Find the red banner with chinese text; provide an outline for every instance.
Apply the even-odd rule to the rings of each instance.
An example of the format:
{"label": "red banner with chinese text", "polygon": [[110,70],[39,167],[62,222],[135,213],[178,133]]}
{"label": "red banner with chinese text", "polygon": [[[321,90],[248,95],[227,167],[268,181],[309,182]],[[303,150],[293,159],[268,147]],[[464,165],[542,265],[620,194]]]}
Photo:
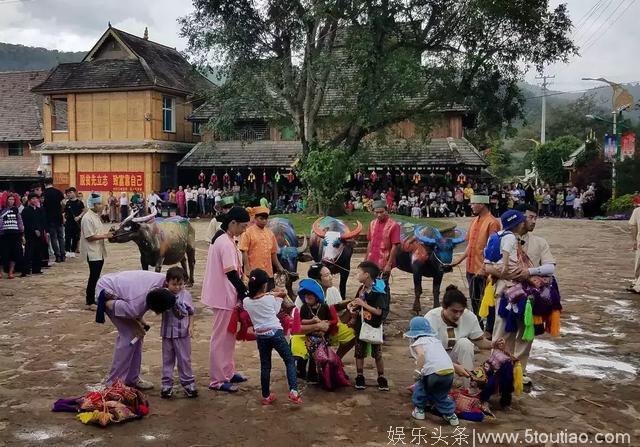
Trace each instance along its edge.
{"label": "red banner with chinese text", "polygon": [[626,158],[633,158],[635,153],[636,135],[632,132],[627,132],[622,135],[621,144],[621,155],[623,160]]}
{"label": "red banner with chinese text", "polygon": [[98,171],[96,172],[78,172],[76,186],[78,190],[91,191],[110,191],[117,192],[140,191],[144,191],[144,172],[104,172]]}

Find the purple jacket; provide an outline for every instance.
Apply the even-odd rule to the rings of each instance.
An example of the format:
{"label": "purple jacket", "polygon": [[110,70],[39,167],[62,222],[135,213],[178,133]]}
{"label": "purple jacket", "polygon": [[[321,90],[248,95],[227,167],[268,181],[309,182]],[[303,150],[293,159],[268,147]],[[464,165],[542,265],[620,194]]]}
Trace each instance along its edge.
{"label": "purple jacket", "polygon": [[184,290],[177,295],[176,305],[173,308],[166,311],[162,314],[161,335],[164,338],[181,338],[188,337],[188,333],[189,317],[194,314],[193,302],[191,295],[188,291]]}
{"label": "purple jacket", "polygon": [[24,227],[23,223],[22,218],[16,207],[10,208],[5,208],[0,211],[0,235],[7,233],[15,233],[22,234],[24,231]]}

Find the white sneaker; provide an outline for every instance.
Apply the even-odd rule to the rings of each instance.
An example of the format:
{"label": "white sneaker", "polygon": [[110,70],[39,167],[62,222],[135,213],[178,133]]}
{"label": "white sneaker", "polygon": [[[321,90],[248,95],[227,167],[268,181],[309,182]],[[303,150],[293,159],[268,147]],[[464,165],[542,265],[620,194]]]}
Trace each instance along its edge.
{"label": "white sneaker", "polygon": [[136,384],[135,387],[136,388],[143,391],[153,389],[154,385],[151,382],[140,379],[139,380]]}
{"label": "white sneaker", "polygon": [[67,257],[72,258],[76,258],[76,253],[74,252],[69,252],[67,255]]}
{"label": "white sneaker", "polygon": [[458,426],[459,424],[459,420],[456,414],[454,413],[450,415],[443,415],[443,419],[448,422],[451,426]]}
{"label": "white sneaker", "polygon": [[415,407],[412,412],[412,417],[418,420],[425,420],[426,416],[425,415],[425,411],[422,409]]}

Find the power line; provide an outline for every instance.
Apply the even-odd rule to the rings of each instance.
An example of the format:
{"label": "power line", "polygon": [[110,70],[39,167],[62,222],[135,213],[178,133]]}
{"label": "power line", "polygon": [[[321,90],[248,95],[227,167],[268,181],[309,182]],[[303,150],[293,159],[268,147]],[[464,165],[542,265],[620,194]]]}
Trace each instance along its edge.
{"label": "power line", "polygon": [[[628,9],[634,4],[636,0],[631,0],[615,19],[611,22],[607,28],[599,34],[597,32],[602,26],[594,34],[593,39],[584,43],[585,47],[584,52],[590,48],[616,24],[625,14]],[[602,25],[605,25],[613,15],[612,13]],[[616,10],[619,9],[622,4],[622,1],[621,3]]]}
{"label": "power line", "polygon": [[593,15],[602,5],[603,0],[598,0],[576,24],[574,31],[572,33],[572,37],[576,37],[582,30],[586,24]]}
{"label": "power line", "polygon": [[[613,0],[608,0],[606,4],[603,4],[598,13],[588,25],[585,25],[584,32],[579,35],[574,36],[574,39],[577,43],[579,40],[584,40],[586,36],[587,40],[591,36],[590,32],[594,26],[598,26],[600,18],[606,13],[613,2]],[[595,11],[594,14],[595,16]]]}

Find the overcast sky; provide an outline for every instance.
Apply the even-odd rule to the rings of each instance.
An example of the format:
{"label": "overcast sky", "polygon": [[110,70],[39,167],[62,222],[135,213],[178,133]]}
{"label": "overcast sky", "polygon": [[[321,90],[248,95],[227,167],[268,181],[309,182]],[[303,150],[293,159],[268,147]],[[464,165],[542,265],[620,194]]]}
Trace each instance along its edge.
{"label": "overcast sky", "polygon": [[[0,41],[67,51],[88,51],[106,28],[109,20],[116,27],[140,36],[148,25],[150,39],[183,50],[186,42],[178,36],[179,28],[175,18],[188,14],[193,8],[190,0],[0,0]],[[558,64],[549,68],[546,73],[557,75],[550,89],[563,91],[583,89],[600,85],[594,82],[579,81],[581,77],[604,77],[617,82],[629,82],[640,81],[640,27],[637,22],[640,17],[640,0],[563,0],[567,3],[575,28],[574,37],[581,48],[581,55],[572,59],[569,65]],[[536,73],[529,73],[526,80],[535,83]],[[564,1],[551,0],[552,7]]]}

